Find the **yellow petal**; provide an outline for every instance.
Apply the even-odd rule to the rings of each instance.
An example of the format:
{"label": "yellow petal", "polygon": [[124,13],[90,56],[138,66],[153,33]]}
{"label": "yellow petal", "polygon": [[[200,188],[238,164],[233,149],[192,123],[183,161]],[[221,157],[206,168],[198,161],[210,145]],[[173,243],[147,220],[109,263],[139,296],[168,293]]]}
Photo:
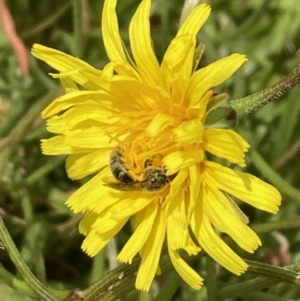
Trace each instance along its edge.
{"label": "yellow petal", "polygon": [[201,100],[201,101],[194,105],[187,108],[186,113],[186,117],[189,119],[194,119],[196,118],[201,120],[203,122],[207,112],[207,105],[210,100],[211,96],[213,95],[213,91],[211,90],[207,91]]}
{"label": "yellow petal", "polygon": [[254,176],[250,174],[232,170],[214,162],[207,161],[205,164],[207,167],[204,172],[204,176],[207,177],[205,181],[209,182],[220,190],[227,192],[232,195],[249,204],[259,209],[274,213],[278,212],[278,207],[281,202],[281,196],[277,189]]}
{"label": "yellow petal", "polygon": [[114,95],[118,95],[120,99],[124,105],[124,107],[121,107],[122,111],[132,110],[132,107],[137,108],[140,114],[143,109],[148,112],[160,105],[159,101],[161,100],[160,94],[150,86],[141,81],[136,80],[131,78],[121,76],[117,76],[112,79],[111,84],[111,90]]}
{"label": "yellow petal", "polygon": [[189,190],[190,194],[189,195],[189,199],[187,211],[187,217],[188,221],[190,220],[192,212],[193,212],[197,203],[201,198],[200,186],[201,184],[201,174],[200,169],[198,164],[196,165],[197,164],[189,166]]}
{"label": "yellow petal", "polygon": [[[102,90],[100,89],[108,90],[109,84],[113,76],[114,69],[113,68],[112,63],[108,63],[108,64],[104,66],[103,70],[82,68],[68,70],[63,72],[57,73],[48,73],[55,79],[59,79],[61,81],[66,78],[72,80],[85,88],[91,87],[95,90]],[[69,92],[81,90],[73,87]],[[82,77],[82,81],[78,80]],[[80,78],[78,74],[80,74]]]}
{"label": "yellow petal", "polygon": [[133,258],[140,250],[144,245],[148,238],[153,226],[154,221],[156,217],[158,207],[156,203],[151,203],[144,209],[138,214],[143,214],[143,218],[133,233],[130,238],[122,249],[117,258],[120,262],[129,263],[131,264]]}
{"label": "yellow petal", "polygon": [[168,176],[177,173],[179,170],[194,164],[202,162],[203,158],[204,158],[204,154],[202,149],[194,149],[196,150],[179,151],[173,152],[164,157],[163,161],[163,165],[166,166]]}
{"label": "yellow petal", "polygon": [[185,191],[181,190],[176,199],[174,199],[168,203],[166,217],[167,221],[168,239],[168,244],[172,250],[176,250],[183,249],[185,246],[186,238],[186,234],[188,230],[188,223],[186,217],[186,212],[184,195]]}
{"label": "yellow petal", "polygon": [[202,200],[204,197],[204,190],[203,185],[199,184],[199,198],[198,200],[195,204],[194,210],[193,210],[189,220],[192,232],[193,232],[195,236],[199,232],[202,225],[203,211],[203,202],[199,200]]}
{"label": "yellow petal", "polygon": [[99,214],[108,207],[119,201],[119,199],[123,196],[124,192],[119,191],[115,191],[110,188],[103,185],[102,178],[111,175],[111,171],[107,168],[100,172],[81,187],[72,195],[69,198],[66,203],[67,206],[71,208],[74,213],[83,212],[89,210]]}
{"label": "yellow petal", "polygon": [[68,156],[66,163],[66,169],[68,176],[71,180],[81,179],[88,175],[92,174],[99,171],[99,170],[108,165],[109,158],[111,150],[109,149],[101,149],[95,151],[88,154],[72,155]]}
{"label": "yellow petal", "polygon": [[63,87],[64,87],[65,93],[69,93],[71,92],[78,91],[79,89],[76,83],[72,79],[68,78],[61,78],[60,80]]}
{"label": "yellow petal", "polygon": [[198,6],[190,13],[185,21],[179,29],[177,35],[178,36],[183,35],[188,33],[192,35],[195,39],[197,33],[198,33],[201,28],[208,18],[210,14],[211,10],[210,6],[204,3],[205,4],[201,4]]}
{"label": "yellow petal", "polygon": [[39,59],[44,61],[52,67],[57,70],[61,72],[71,71],[72,76],[70,76],[72,80],[85,87],[90,90],[94,90],[99,89],[99,85],[90,81],[78,71],[85,70],[94,73],[101,79],[101,71],[94,68],[84,61],[74,57],[66,54],[60,51],[37,44],[34,44],[32,50],[32,54]]}
{"label": "yellow petal", "polygon": [[116,224],[114,228],[107,232],[103,234],[99,234],[96,229],[92,229],[89,233],[85,239],[82,244],[82,249],[90,256],[94,256],[98,254],[102,249],[122,228],[127,221],[127,219],[125,220],[121,220]]}
{"label": "yellow petal", "polygon": [[154,202],[154,199],[155,195],[144,193],[146,192],[137,191],[139,192],[133,192],[125,194],[123,198],[111,209],[115,219],[121,219],[127,216],[132,216],[138,212],[142,210],[152,202]]}
{"label": "yellow petal", "polygon": [[[163,59],[160,73],[165,85],[168,90],[172,91],[172,86],[173,82],[175,88],[176,86],[174,79],[178,76],[182,79],[187,80],[190,76],[192,71],[193,61],[194,55],[195,41],[190,35],[184,35],[173,39],[166,52]],[[177,95],[178,93],[172,95]]]}
{"label": "yellow petal", "polygon": [[76,129],[85,128],[89,125],[92,127],[102,127],[113,124],[116,120],[116,117],[110,118],[113,113],[106,109],[104,109],[100,106],[96,104],[84,104],[72,107],[61,115],[52,117],[47,120],[47,130],[52,133],[63,134],[71,130],[76,127]]}
{"label": "yellow petal", "polygon": [[233,54],[229,56],[221,59],[197,71],[192,75],[187,92],[187,96],[190,102],[190,106],[194,105],[201,100],[203,96],[207,91],[216,86],[224,82],[247,60],[245,55],[237,54]]}
{"label": "yellow petal", "polygon": [[142,81],[140,75],[135,68],[127,63],[124,63],[120,61],[115,61],[111,62],[112,65],[117,74],[122,75],[123,75],[134,80],[141,81]]}
{"label": "yellow petal", "polygon": [[95,213],[88,210],[84,213],[84,215],[82,219],[79,224],[78,229],[79,227],[79,233],[83,234],[83,235],[87,236],[89,232],[90,232],[92,228],[91,229],[92,224],[96,221],[99,216],[99,215]]}
{"label": "yellow petal", "polygon": [[174,123],[176,119],[173,117],[169,115],[161,113],[157,113],[159,114],[156,114],[153,120],[151,121],[146,130],[150,137],[154,137],[158,135],[163,132],[166,128]]}
{"label": "yellow petal", "polygon": [[102,249],[108,243],[111,238],[112,237],[106,237],[104,238],[99,235],[95,230],[91,230],[88,234],[86,238],[84,240],[81,247],[83,251],[87,253],[90,256],[94,256],[98,254]]}
{"label": "yellow petal", "polygon": [[194,238],[192,239],[190,235],[190,231],[186,231],[186,240],[185,244],[184,249],[187,253],[190,256],[198,254],[201,250],[201,248],[197,245],[195,244],[194,239]]}
{"label": "yellow petal", "polygon": [[258,248],[261,244],[260,239],[253,230],[240,220],[239,216],[235,212],[232,206],[226,196],[221,192],[214,187],[207,184],[206,189],[206,196],[203,200],[203,209],[205,213],[214,226],[220,231],[229,235],[235,240],[237,244],[245,250],[251,253]]}
{"label": "yellow petal", "polygon": [[64,111],[74,106],[80,106],[85,104],[89,105],[95,105],[95,103],[102,107],[102,110],[111,111],[113,106],[112,104],[118,103],[120,100],[113,95],[107,92],[102,90],[103,91],[76,91],[68,93],[55,99],[42,113],[42,118],[46,119],[51,117],[62,111]]}
{"label": "yellow petal", "polygon": [[111,61],[116,61],[127,62],[126,55],[123,48],[123,44],[122,40],[120,36],[117,17],[115,9],[116,7],[117,0],[105,0],[104,3],[102,15],[102,32],[103,40],[106,50],[108,56]]}
{"label": "yellow petal", "polygon": [[63,134],[70,129],[70,126],[66,124],[64,120],[60,117],[62,116],[53,116],[46,121],[47,125],[47,130],[52,133],[59,134]]}
{"label": "yellow petal", "polygon": [[78,105],[72,108],[71,108],[62,115],[58,116],[59,117],[71,128],[72,128],[85,121],[90,120],[96,121],[98,122],[94,124],[100,124],[100,122],[108,124],[114,122],[110,120],[109,121],[107,117],[111,115],[112,111],[106,108],[103,108],[103,105],[92,103],[94,104],[88,103],[87,103],[85,104]]}
{"label": "yellow petal", "polygon": [[73,148],[69,145],[66,142],[65,136],[61,135],[60,135],[47,139],[42,139],[41,141],[41,145],[42,153],[46,155],[55,155],[72,154],[73,152]]}
{"label": "yellow petal", "polygon": [[187,121],[182,123],[177,127],[173,130],[174,137],[177,144],[180,145],[187,145],[196,143],[200,143],[203,141],[202,136],[204,129],[204,127],[202,121],[198,119],[194,119],[194,120]]}
{"label": "yellow petal", "polygon": [[186,167],[185,169],[181,169],[174,179],[171,183],[169,192],[165,199],[163,206],[165,205],[169,206],[169,202],[174,202],[174,199],[178,198],[178,196],[183,188],[183,185],[186,180],[186,179],[188,176],[188,170]]}
{"label": "yellow petal", "polygon": [[203,135],[203,139],[205,143],[203,145],[204,149],[216,156],[222,158],[226,159],[231,162],[239,165],[243,167],[246,165],[244,160],[245,154],[243,153],[247,152],[250,146],[239,134],[231,130],[227,129],[206,129]]}
{"label": "yellow petal", "polygon": [[140,73],[144,80],[150,84],[155,84],[158,80],[159,65],[153,49],[151,38],[149,18],[151,5],[151,0],[143,0],[140,4],[136,12],[131,20],[129,30],[130,42],[133,55],[137,66]]}
{"label": "yellow petal", "polygon": [[[73,136],[67,136],[60,135],[47,139],[41,139],[41,146],[43,154],[50,155],[54,155],[77,154],[83,154],[91,152],[96,151],[97,147],[96,144],[91,144],[91,140],[89,140],[89,145],[85,145],[79,142],[79,143],[76,147],[76,141],[79,141]],[[111,147],[111,145],[107,144],[109,139],[103,135],[99,136],[94,133],[90,133],[86,139],[91,139],[95,138],[102,141],[101,148],[102,150],[102,146],[106,147]],[[76,131],[71,133],[74,135],[76,135]],[[77,132],[78,136],[80,136],[79,132]],[[85,135],[81,133],[81,136],[85,136]]]}
{"label": "yellow petal", "polygon": [[115,229],[121,229],[120,226],[121,225],[123,226],[128,220],[131,216],[127,216],[122,219],[115,219],[111,210],[111,208],[107,208],[100,213],[98,219],[92,224],[91,228],[96,231],[98,235],[104,236],[108,233],[109,233]]}
{"label": "yellow petal", "polygon": [[81,129],[71,130],[65,133],[66,144],[70,145],[74,148],[78,148],[91,149],[91,151],[99,149],[103,149],[107,148],[112,147],[111,142],[111,138],[104,133],[102,128],[98,127],[90,127],[86,126],[85,128]]}
{"label": "yellow petal", "polygon": [[[248,265],[235,253],[230,249],[228,245],[224,243],[224,242],[214,231],[208,219],[204,213],[201,226],[198,232],[194,233],[198,241],[203,249],[217,262],[232,273],[239,275],[247,269]],[[197,218],[196,216],[193,218]]]}
{"label": "yellow petal", "polygon": [[166,223],[165,218],[161,211],[162,210],[158,210],[156,218],[153,224],[152,230],[149,236],[147,241],[144,246],[142,253],[142,260],[138,271],[135,285],[138,290],[147,291],[149,290],[158,267],[161,251],[162,246],[165,236],[166,227]]}
{"label": "yellow petal", "polygon": [[195,289],[200,289],[203,284],[203,279],[180,257],[178,253],[170,248],[168,248],[171,261],[174,267],[178,273],[183,279],[186,282],[192,287]]}

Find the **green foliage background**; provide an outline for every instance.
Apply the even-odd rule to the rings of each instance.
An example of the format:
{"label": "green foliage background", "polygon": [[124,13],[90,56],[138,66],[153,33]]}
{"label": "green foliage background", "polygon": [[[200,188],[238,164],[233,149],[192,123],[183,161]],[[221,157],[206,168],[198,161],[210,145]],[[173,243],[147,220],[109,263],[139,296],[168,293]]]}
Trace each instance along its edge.
{"label": "green foliage background", "polygon": [[[112,241],[104,251],[94,258],[90,258],[81,251],[80,247],[83,237],[78,234],[77,227],[80,216],[73,216],[63,203],[83,182],[74,182],[67,178],[63,157],[47,157],[41,154],[40,139],[50,137],[45,128],[45,122],[41,120],[40,113],[60,92],[59,83],[46,74],[52,71],[45,63],[36,61],[30,54],[30,74],[24,77],[20,73],[16,57],[2,30],[0,33],[0,176],[0,213],[13,239],[26,263],[41,282],[54,289],[64,291],[76,288],[83,289],[117,266],[116,255],[131,234],[130,224]],[[233,77],[215,91],[229,93],[231,99],[247,96],[275,83],[300,63],[300,6],[297,0],[282,1],[272,0],[211,0],[212,14],[199,35],[199,40],[207,46],[200,66],[206,65],[233,52],[245,53],[249,60]],[[243,204],[239,205],[249,217],[252,225],[264,224],[269,221],[291,221],[299,219],[300,192],[299,187],[300,178],[299,141],[300,88],[296,87],[287,95],[239,121],[237,129],[249,142],[252,150],[247,157],[248,166],[246,170],[275,185],[282,192],[283,202],[279,214],[272,216]],[[82,35],[79,40],[74,29],[73,5],[77,1],[45,0],[41,1],[29,0],[25,1],[6,1],[18,31],[29,51],[33,43],[39,43],[80,57],[97,68],[102,68],[108,59],[105,52],[100,31],[100,24],[103,0],[82,0],[82,23],[78,18],[77,25],[82,28]],[[207,286],[196,292],[179,280],[174,272],[169,272],[158,278],[149,294],[134,292],[123,297],[122,300],[154,300],[225,300],[219,293],[231,285],[252,280],[257,276],[250,273],[238,277],[218,268],[215,292],[217,296],[207,298]],[[245,258],[278,265],[285,265],[300,262],[299,246],[300,230],[296,227],[291,226],[274,232],[264,231],[260,235],[263,245],[255,254],[246,254],[233,244],[234,249]],[[161,59],[167,46],[177,31],[183,0],[153,0],[151,23],[153,41],[157,56]],[[0,250],[0,299],[6,301],[35,299],[4,250]],[[263,290],[237,294],[226,300],[300,300],[300,289],[291,284],[279,284]],[[125,45],[129,46],[128,35],[128,24],[140,0],[120,0],[117,7],[120,29]],[[202,258],[190,264],[206,279],[210,276],[207,260]],[[173,288],[173,293],[159,292],[164,282]]]}

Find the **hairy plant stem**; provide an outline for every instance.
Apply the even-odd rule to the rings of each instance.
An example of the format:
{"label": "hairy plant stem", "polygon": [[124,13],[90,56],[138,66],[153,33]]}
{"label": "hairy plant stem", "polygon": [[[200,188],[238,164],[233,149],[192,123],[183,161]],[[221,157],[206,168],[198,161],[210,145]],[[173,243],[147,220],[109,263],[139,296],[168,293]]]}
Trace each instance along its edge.
{"label": "hairy plant stem", "polygon": [[300,65],[298,65],[292,72],[277,83],[269,87],[251,95],[238,99],[228,101],[234,110],[237,116],[241,116],[246,115],[253,112],[272,101],[277,99],[289,91],[294,87],[300,83]]}
{"label": "hairy plant stem", "polygon": [[26,282],[36,293],[39,296],[46,301],[56,301],[58,300],[31,272],[22,258],[8,232],[0,215],[0,238],[4,246],[12,261]]}

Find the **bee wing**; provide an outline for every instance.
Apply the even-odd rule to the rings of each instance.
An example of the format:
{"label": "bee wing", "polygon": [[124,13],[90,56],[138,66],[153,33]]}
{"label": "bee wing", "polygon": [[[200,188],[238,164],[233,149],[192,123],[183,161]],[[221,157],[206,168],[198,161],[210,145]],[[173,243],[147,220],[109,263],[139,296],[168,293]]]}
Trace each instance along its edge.
{"label": "bee wing", "polygon": [[104,182],[104,186],[106,186],[112,188],[116,190],[123,191],[141,191],[143,190],[143,186],[142,182],[124,183],[114,181],[110,181],[105,183]]}

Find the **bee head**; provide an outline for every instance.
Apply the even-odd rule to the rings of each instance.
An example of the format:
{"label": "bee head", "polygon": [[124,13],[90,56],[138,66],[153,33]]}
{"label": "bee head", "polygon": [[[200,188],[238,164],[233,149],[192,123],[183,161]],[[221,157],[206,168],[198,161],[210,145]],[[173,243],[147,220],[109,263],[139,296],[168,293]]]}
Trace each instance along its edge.
{"label": "bee head", "polygon": [[145,169],[145,181],[144,179],[145,189],[148,191],[158,191],[164,188],[170,181],[168,177],[165,173],[163,169],[153,167],[149,167]]}

